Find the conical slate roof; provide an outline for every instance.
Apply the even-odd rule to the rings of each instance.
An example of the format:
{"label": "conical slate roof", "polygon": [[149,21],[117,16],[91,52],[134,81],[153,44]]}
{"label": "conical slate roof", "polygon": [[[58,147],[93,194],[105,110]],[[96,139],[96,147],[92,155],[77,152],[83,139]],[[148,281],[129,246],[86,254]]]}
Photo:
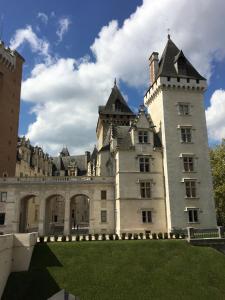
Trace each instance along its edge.
{"label": "conical slate roof", "polygon": [[177,77],[195,79],[201,80],[205,80],[205,78],[201,76],[198,72],[183,54],[182,50],[179,50],[177,47],[170,38],[170,36],[168,36],[168,40],[165,48],[162,54],[161,58],[159,62],[159,68],[157,76],[157,79],[159,76],[168,77]]}
{"label": "conical slate roof", "polygon": [[[115,113],[122,113],[129,114],[133,115],[133,113],[129,107],[127,103],[124,99],[119,89],[115,83],[108,100],[105,106],[99,106],[99,113],[108,113],[106,114]],[[116,108],[118,104],[120,105],[120,109],[118,110],[116,110]]]}

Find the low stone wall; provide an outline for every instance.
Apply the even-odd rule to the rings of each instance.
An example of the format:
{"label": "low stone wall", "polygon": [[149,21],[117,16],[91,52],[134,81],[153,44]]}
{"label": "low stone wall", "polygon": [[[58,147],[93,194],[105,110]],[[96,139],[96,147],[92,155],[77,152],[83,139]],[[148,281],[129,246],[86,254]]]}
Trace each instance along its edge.
{"label": "low stone wall", "polygon": [[26,234],[14,234],[0,235],[0,298],[1,298],[5,285],[9,276],[11,272],[24,271],[28,270],[33,250],[35,244],[37,240],[37,233],[30,233]]}

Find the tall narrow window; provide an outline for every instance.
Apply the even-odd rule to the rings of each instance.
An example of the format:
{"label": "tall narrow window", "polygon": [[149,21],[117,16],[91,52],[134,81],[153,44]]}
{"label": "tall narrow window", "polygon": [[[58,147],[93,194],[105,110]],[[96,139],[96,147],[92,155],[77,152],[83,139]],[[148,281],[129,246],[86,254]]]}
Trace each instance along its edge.
{"label": "tall narrow window", "polygon": [[190,223],[194,223],[199,222],[198,211],[198,209],[189,209],[188,212],[188,222]]}
{"label": "tall narrow window", "polygon": [[196,181],[192,180],[185,180],[185,187],[186,197],[191,198],[195,198],[196,196]]}
{"label": "tall narrow window", "polygon": [[138,134],[138,139],[139,143],[148,143],[148,131],[139,131]]}
{"label": "tall narrow window", "polygon": [[181,127],[181,141],[184,143],[188,143],[192,142],[192,139],[191,128],[185,127]]}
{"label": "tall narrow window", "polygon": [[150,172],[150,159],[145,157],[141,157],[140,156],[139,161],[140,172]]}
{"label": "tall narrow window", "polygon": [[5,213],[0,213],[0,225],[4,225],[5,221]]}
{"label": "tall narrow window", "polygon": [[101,200],[106,200],[107,196],[107,191],[106,190],[102,190],[101,193]]}
{"label": "tall narrow window", "polygon": [[142,222],[145,223],[151,223],[152,221],[152,213],[149,209],[149,211],[142,211]]}
{"label": "tall narrow window", "polygon": [[183,159],[183,163],[184,171],[186,172],[190,172],[194,171],[194,162],[193,157],[189,156],[184,156]]}
{"label": "tall narrow window", "polygon": [[107,211],[106,210],[102,210],[101,213],[101,223],[106,223],[107,221]]}
{"label": "tall narrow window", "polygon": [[151,182],[140,182],[140,186],[141,198],[151,198]]}
{"label": "tall narrow window", "polygon": [[7,192],[0,192],[0,202],[6,202],[7,200]]}

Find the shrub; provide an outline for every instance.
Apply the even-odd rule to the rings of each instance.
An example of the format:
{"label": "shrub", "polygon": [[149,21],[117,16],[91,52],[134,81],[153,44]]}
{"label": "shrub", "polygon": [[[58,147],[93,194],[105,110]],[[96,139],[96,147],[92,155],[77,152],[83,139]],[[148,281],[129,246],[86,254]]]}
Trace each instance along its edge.
{"label": "shrub", "polygon": [[170,239],[173,239],[174,235],[174,233],[170,232],[169,236],[170,234]]}
{"label": "shrub", "polygon": [[48,235],[47,240],[48,243],[51,242],[51,237],[49,236]]}
{"label": "shrub", "polygon": [[109,234],[109,240],[114,240],[114,238],[113,234]]}
{"label": "shrub", "polygon": [[61,239],[62,242],[66,242],[66,236],[64,234]]}
{"label": "shrub", "polygon": [[150,239],[150,234],[148,233],[146,233],[146,239]]}
{"label": "shrub", "polygon": [[80,236],[78,235],[76,235],[76,241],[80,241]]}
{"label": "shrub", "polygon": [[158,239],[162,239],[163,237],[163,236],[162,232],[159,232],[158,235]]}
{"label": "shrub", "polygon": [[141,241],[143,238],[144,234],[142,233],[139,234]]}
{"label": "shrub", "polygon": [[82,237],[82,241],[86,241],[86,235],[83,235]]}
{"label": "shrub", "polygon": [[122,233],[122,240],[125,240],[126,236],[126,233]]}
{"label": "shrub", "polygon": [[164,234],[164,239],[168,239],[168,233],[166,231]]}
{"label": "shrub", "polygon": [[179,239],[180,235],[177,231],[175,234],[175,238],[178,239]]}
{"label": "shrub", "polygon": [[132,233],[128,233],[128,239],[131,240],[132,238]]}
{"label": "shrub", "polygon": [[96,242],[99,238],[99,234],[95,233],[97,234],[94,234]]}
{"label": "shrub", "polygon": [[54,240],[55,242],[58,241],[58,236],[56,235],[54,235]]}
{"label": "shrub", "polygon": [[185,239],[186,236],[185,233],[181,233],[181,238],[184,239]]}
{"label": "shrub", "polygon": [[115,236],[115,240],[119,240],[119,235],[117,233]]}
{"label": "shrub", "polygon": [[44,243],[44,236],[40,236],[39,238],[39,242],[42,243]]}
{"label": "shrub", "polygon": [[72,235],[68,235],[68,241],[71,242],[72,240]]}
{"label": "shrub", "polygon": [[102,240],[105,241],[106,239],[106,234],[103,233],[102,236]]}
{"label": "shrub", "polygon": [[153,233],[152,236],[153,239],[157,239],[157,234],[155,233]]}
{"label": "shrub", "polygon": [[138,234],[136,232],[133,237],[134,240],[138,240]]}
{"label": "shrub", "polygon": [[91,241],[92,241],[92,234],[89,234],[88,236],[88,240]]}

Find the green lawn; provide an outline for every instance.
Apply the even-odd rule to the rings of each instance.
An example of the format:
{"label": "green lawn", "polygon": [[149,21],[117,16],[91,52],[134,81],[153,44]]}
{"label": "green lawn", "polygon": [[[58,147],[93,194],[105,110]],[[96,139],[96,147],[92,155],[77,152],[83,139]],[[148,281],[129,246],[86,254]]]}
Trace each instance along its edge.
{"label": "green lawn", "polygon": [[74,242],[39,244],[35,247],[29,272],[12,273],[9,279],[2,299],[28,300],[46,299],[59,289],[63,288],[75,295],[79,296],[81,300],[95,300],[114,299],[118,300],[167,299],[191,299],[206,300],[225,299],[225,255],[212,248],[191,246],[184,241],[156,240],[142,240],[137,241],[108,241]]}

